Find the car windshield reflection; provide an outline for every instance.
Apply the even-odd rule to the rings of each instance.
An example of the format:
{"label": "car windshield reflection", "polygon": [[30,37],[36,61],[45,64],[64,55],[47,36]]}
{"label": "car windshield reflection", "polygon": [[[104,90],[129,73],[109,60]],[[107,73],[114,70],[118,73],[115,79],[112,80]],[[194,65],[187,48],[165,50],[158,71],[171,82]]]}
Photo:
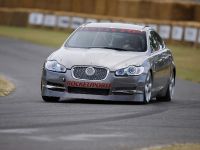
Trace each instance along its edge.
{"label": "car windshield reflection", "polygon": [[112,49],[122,51],[145,52],[146,50],[146,36],[145,32],[137,30],[116,29],[110,28],[98,28],[86,27],[82,27],[73,34],[69,40],[65,43],[65,47],[78,48],[97,48]]}

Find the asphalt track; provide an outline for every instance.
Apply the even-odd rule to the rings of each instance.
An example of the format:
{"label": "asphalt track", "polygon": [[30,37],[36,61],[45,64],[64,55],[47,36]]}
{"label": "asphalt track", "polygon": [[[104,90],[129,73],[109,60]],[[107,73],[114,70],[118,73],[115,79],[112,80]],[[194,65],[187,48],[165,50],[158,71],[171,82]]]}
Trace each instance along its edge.
{"label": "asphalt track", "polygon": [[135,103],[103,102],[96,101],[74,100],[68,101],[61,103],[44,103],[41,98],[40,93],[40,86],[41,68],[45,58],[54,50],[50,48],[12,39],[0,37],[0,73],[6,76],[15,83],[17,88],[15,92],[6,97],[0,97],[0,150],[32,150],[36,149],[51,150],[123,150],[136,149],[150,146],[189,142],[191,143],[200,142],[200,84],[193,83],[188,81],[181,80],[177,80],[175,96],[172,102],[158,102],[154,101],[148,105],[142,105]]}

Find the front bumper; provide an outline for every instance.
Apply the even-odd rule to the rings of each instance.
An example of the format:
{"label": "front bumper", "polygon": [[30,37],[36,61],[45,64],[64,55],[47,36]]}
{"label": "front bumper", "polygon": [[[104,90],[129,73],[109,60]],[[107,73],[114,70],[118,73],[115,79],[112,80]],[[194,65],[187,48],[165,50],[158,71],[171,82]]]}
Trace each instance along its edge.
{"label": "front bumper", "polygon": [[[120,101],[138,101],[142,102],[143,100],[143,94],[146,76],[145,72],[139,76],[137,76],[117,77],[113,72],[110,72],[105,80],[96,81],[90,80],[82,80],[73,78],[71,71],[72,70],[67,70],[67,72],[65,73],[60,73],[49,71],[44,69],[43,72],[41,86],[41,92],[42,96],[60,97],[60,100],[75,99],[80,99],[99,100]],[[99,83],[110,84],[111,86],[107,89],[95,89],[89,90],[88,94],[87,92],[75,92],[74,92],[70,89],[72,88],[68,86],[67,82],[70,82],[84,82]],[[106,91],[106,95],[104,92],[103,94],[98,91]],[[86,89],[86,91],[88,91],[85,87],[83,90]],[[81,91],[81,88],[79,88],[79,91]],[[91,90],[93,92],[91,93],[90,93]]]}

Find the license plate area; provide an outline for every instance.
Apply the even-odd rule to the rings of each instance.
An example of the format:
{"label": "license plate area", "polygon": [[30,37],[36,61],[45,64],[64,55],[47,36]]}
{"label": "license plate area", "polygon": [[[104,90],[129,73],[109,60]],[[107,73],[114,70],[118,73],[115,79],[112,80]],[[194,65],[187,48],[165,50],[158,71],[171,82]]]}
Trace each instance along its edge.
{"label": "license plate area", "polygon": [[67,81],[67,83],[66,83],[68,87],[74,87],[87,88],[102,89],[110,89],[111,87],[111,83],[104,83],[90,82],[83,82],[71,81]]}

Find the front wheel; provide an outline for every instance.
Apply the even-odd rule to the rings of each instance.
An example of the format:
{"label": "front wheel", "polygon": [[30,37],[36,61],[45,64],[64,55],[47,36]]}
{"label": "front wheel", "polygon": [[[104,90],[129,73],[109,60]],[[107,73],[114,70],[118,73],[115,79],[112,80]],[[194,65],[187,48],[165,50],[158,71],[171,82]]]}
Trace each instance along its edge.
{"label": "front wheel", "polygon": [[42,96],[42,99],[46,102],[58,102],[60,98],[58,97],[52,97],[46,96]]}
{"label": "front wheel", "polygon": [[[46,96],[42,96],[43,101],[48,102],[58,102],[60,98],[58,97],[54,97]],[[41,80],[40,89],[41,87],[41,93],[42,91],[42,82]]]}
{"label": "front wheel", "polygon": [[146,104],[150,102],[151,98],[152,94],[151,96],[152,92],[152,79],[150,71],[147,75],[146,80],[145,86],[144,89],[144,96],[143,103]]}

